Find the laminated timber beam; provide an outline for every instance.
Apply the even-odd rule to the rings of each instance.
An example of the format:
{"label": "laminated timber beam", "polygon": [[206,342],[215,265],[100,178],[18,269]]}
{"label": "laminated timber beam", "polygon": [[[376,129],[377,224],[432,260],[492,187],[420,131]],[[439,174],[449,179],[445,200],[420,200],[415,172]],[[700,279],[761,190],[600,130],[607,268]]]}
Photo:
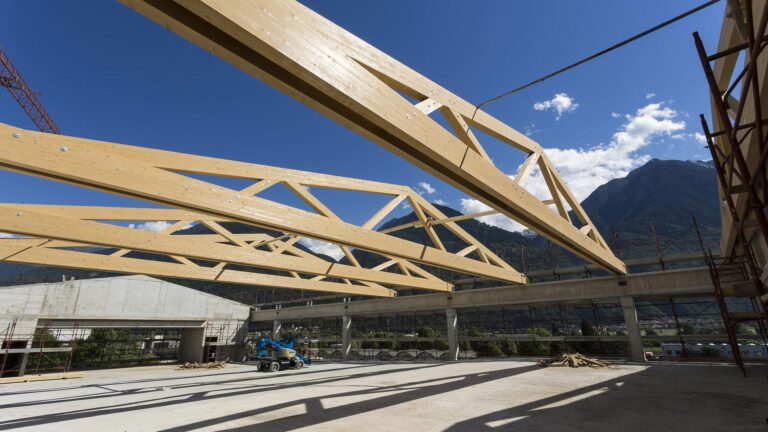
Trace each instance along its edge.
{"label": "laminated timber beam", "polygon": [[[312,254],[264,233],[233,234],[216,223],[225,222],[205,215],[172,209],[0,204],[0,229],[22,234],[53,237],[66,240],[42,239],[7,239],[6,244],[23,244],[32,242],[47,250],[19,255],[11,254],[7,261],[120,272],[137,273],[197,279],[320,291],[329,291],[348,294],[392,297],[395,292],[366,279],[399,286],[449,292],[451,286],[430,274],[422,278],[388,273],[380,273],[375,269],[365,269],[327,262]],[[94,221],[166,221],[181,220],[156,233],[148,233],[107,224],[96,225]],[[133,259],[115,260],[134,250],[164,255],[188,266],[157,264],[152,260]],[[290,272],[294,278],[225,269],[230,263]],[[327,282],[314,284],[312,280],[303,280],[296,271],[305,271],[312,274],[323,268],[327,269],[324,277],[344,278],[345,283]],[[193,222],[220,226],[220,232],[213,234],[186,234],[185,229]],[[217,264],[212,267],[203,267],[178,253]],[[122,249],[109,255],[103,255],[104,247],[124,247],[133,249]],[[267,244],[278,246],[269,253],[252,249]],[[83,253],[58,248],[84,248],[93,253]],[[361,277],[356,282],[364,287],[349,285],[351,277]],[[280,256],[272,257],[284,253],[289,255],[287,261]],[[19,261],[35,257],[36,261]],[[207,243],[215,243],[212,250]],[[11,215],[16,215],[10,220],[6,219]],[[0,253],[0,262],[5,257]]]}
{"label": "laminated timber beam", "polygon": [[[180,244],[184,236],[169,236],[138,241],[140,234],[122,235],[112,232],[121,228],[88,223],[97,220],[148,220],[201,221],[221,235],[220,221],[238,222],[277,230],[287,234],[283,239],[265,239],[264,244],[274,246],[280,253],[303,236],[337,244],[346,253],[351,265],[334,264],[334,274],[315,267],[284,262],[279,269],[316,274],[321,278],[333,277],[354,279],[427,289],[450,290],[450,284],[417,272],[418,277],[407,277],[389,272],[376,272],[360,267],[349,248],[357,248],[373,252],[404,266],[416,262],[514,283],[524,283],[526,278],[453,222],[446,222],[445,227],[461,241],[476,247],[480,260],[444,250],[438,238],[433,248],[375,231],[373,227],[405,200],[424,217],[446,219],[445,215],[409,187],[304,172],[273,167],[40,133],[0,125],[0,168],[6,169],[148,201],[178,209],[108,209],[49,206],[44,212],[31,208],[0,206],[0,213],[5,212],[0,231],[93,244],[106,244],[104,238],[94,232],[111,233],[109,245],[129,250],[160,251],[149,246],[163,245],[162,252],[171,256],[188,257],[190,252]],[[328,188],[381,194],[392,198],[363,227],[344,222],[310,192],[309,187]],[[316,209],[314,213],[252,195],[281,182]],[[195,174],[251,180],[253,185],[238,191],[193,178],[184,174]],[[223,249],[214,259],[210,256],[220,245],[206,245],[197,250],[208,255],[195,258],[227,262]],[[19,217],[12,217],[15,211],[35,218],[22,227]],[[274,268],[263,263],[240,264]],[[229,237],[230,241],[242,247],[237,238]],[[400,281],[383,279],[400,276]],[[189,247],[200,246],[189,240]],[[292,258],[279,255],[280,260]],[[67,225],[73,228],[62,232]]]}
{"label": "laminated timber beam", "polygon": [[380,230],[383,233],[390,233],[410,228],[421,227],[427,225],[433,226],[440,225],[451,222],[455,222],[497,214],[498,212],[494,210],[489,210],[481,212],[456,216],[443,219],[429,220],[425,222],[419,220]]}
{"label": "laminated timber beam", "polygon": [[[124,4],[223,59],[348,127],[477,199],[499,212],[521,223],[578,255],[616,273],[626,273],[626,267],[611,251],[539,145],[524,135],[295,1],[289,0],[121,0]],[[483,132],[523,152],[530,162],[515,181],[492,164],[473,129]],[[545,178],[551,197],[543,202],[525,189],[524,183],[534,164]],[[438,111],[446,117],[452,129],[447,129],[429,116]],[[406,96],[421,102],[414,105]],[[570,211],[578,221],[570,221]]]}
{"label": "laminated timber beam", "polygon": [[69,268],[85,269],[118,273],[143,274],[161,277],[168,277],[256,286],[326,292],[379,297],[395,297],[396,291],[378,285],[368,286],[352,285],[339,282],[318,281],[268,274],[181,264],[90,253],[54,248],[55,243],[47,239],[33,238],[0,239],[0,261],[22,264],[41,265]]}
{"label": "laminated timber beam", "polygon": [[[222,244],[210,239],[199,239],[197,235],[173,235],[150,232],[89,221],[83,221],[38,211],[30,210],[30,206],[24,208],[5,204],[0,206],[0,231],[45,238],[75,242],[75,244],[55,243],[47,247],[100,246],[112,247],[173,256],[180,256],[213,262],[249,266],[277,270],[298,272],[337,278],[345,278],[403,286],[414,288],[448,291],[451,286],[445,282],[411,277],[394,273],[381,272],[353,266],[328,262],[313,256],[300,254],[293,255],[277,254],[242,246]],[[144,209],[135,209],[139,212]]]}

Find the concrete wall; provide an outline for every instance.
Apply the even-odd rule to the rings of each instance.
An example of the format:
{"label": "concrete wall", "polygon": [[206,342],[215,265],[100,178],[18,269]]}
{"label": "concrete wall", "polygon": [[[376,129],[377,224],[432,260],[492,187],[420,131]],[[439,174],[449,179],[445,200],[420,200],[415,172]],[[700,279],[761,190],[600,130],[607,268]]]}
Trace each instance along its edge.
{"label": "concrete wall", "polygon": [[182,354],[183,360],[200,361],[203,355],[204,336],[216,335],[219,342],[231,342],[248,322],[250,308],[245,305],[182,286],[141,275],[6,287],[0,287],[0,340],[6,339],[14,318],[17,322],[12,340],[31,339],[36,329],[47,322],[52,327],[71,327],[77,322],[81,328],[99,327],[190,328],[189,332],[183,331]]}
{"label": "concrete wall", "polygon": [[226,320],[248,318],[248,306],[178,285],[141,275],[71,281],[20,286],[0,287],[0,328],[14,318],[21,318],[63,320],[205,320],[211,319]]}

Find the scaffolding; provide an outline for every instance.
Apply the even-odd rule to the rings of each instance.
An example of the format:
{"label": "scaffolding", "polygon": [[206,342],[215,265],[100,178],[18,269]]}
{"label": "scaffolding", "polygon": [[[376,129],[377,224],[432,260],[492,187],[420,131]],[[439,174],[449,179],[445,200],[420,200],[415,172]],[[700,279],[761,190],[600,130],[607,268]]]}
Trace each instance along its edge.
{"label": "scaffolding", "polygon": [[[768,194],[768,178],[765,167],[768,156],[765,129],[768,120],[763,117],[763,99],[761,89],[766,73],[765,57],[761,57],[767,43],[768,8],[763,1],[753,5],[751,0],[740,1],[732,0],[728,3],[718,53],[708,54],[698,33],[693,34],[698,55],[711,93],[713,130],[702,113],[700,119],[717,174],[725,207],[721,258],[714,258],[710,252],[705,251],[715,293],[736,364],[747,375],[737,339],[737,329],[745,322],[755,322],[765,342],[766,337],[768,292],[762,281],[761,268],[755,257],[755,248],[768,244],[768,220],[765,211]],[[752,310],[733,310],[729,297],[748,297]],[[737,73],[737,61],[743,57],[743,66]],[[760,17],[759,24],[754,21],[754,14]]]}
{"label": "scaffolding", "polygon": [[41,327],[36,327],[32,333],[19,332],[19,327],[18,319],[13,319],[4,331],[0,332],[2,339],[2,349],[0,363],[0,377],[19,376],[31,373],[35,375],[45,372],[52,372],[67,373],[72,369],[73,357],[80,332],[78,324],[72,329],[51,329],[48,323]]}

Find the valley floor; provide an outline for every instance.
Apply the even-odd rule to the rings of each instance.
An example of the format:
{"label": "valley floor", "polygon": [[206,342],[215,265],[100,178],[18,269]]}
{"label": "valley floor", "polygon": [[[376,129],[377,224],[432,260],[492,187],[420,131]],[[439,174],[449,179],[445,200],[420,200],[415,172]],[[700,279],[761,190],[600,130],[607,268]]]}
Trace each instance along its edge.
{"label": "valley floor", "polygon": [[530,361],[479,361],[450,363],[346,363],[322,364],[295,371],[283,371],[275,374],[258,372],[253,365],[232,365],[220,370],[178,370],[171,366],[89,371],[83,379],[0,385],[0,430],[69,431],[168,431],[172,430],[239,431],[501,431],[663,431],[764,431],[768,414],[768,366],[752,366],[746,380],[734,366],[682,364],[664,364],[649,366],[621,365],[611,369],[540,368]]}

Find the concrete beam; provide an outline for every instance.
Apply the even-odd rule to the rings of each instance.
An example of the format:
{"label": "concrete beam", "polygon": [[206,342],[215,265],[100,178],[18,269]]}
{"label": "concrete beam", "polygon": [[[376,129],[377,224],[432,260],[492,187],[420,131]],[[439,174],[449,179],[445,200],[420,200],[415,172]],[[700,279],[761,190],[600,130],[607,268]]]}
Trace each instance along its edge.
{"label": "concrete beam", "polygon": [[[588,263],[584,265],[525,272],[530,281],[539,278],[550,278],[554,273],[561,276],[597,272],[602,271],[601,267],[592,263]],[[704,263],[705,259],[704,255],[698,251],[693,253],[684,253],[671,255],[662,257],[665,264],[697,261]],[[653,265],[659,265],[660,262],[659,257],[653,257],[639,258],[624,260],[627,268],[648,266]],[[471,284],[476,282],[491,281],[491,279],[478,277],[470,277],[456,280],[453,283],[457,285]],[[720,254],[715,254],[714,257],[718,258]]]}
{"label": "concrete beam", "polygon": [[63,319],[59,318],[55,319],[51,319],[41,316],[36,327],[41,328],[47,323],[50,328],[73,328],[77,327],[82,328],[197,328],[202,326],[206,320],[176,320],[172,319],[164,320],[159,318],[155,319],[95,319],[81,318]]}
{"label": "concrete beam", "polygon": [[2,349],[2,354],[25,354],[25,358],[27,354],[49,353],[54,353],[69,352],[73,350],[71,347],[46,347],[42,348],[36,347],[31,347],[32,341],[30,339],[26,348],[20,348]]}
{"label": "concrete beam", "polygon": [[497,306],[600,300],[612,300],[618,302],[621,297],[631,297],[637,299],[698,294],[711,294],[713,290],[708,268],[691,268],[687,269],[653,272],[624,276],[616,276],[529,284],[522,286],[510,286],[443,293],[418,295],[389,299],[380,299],[287,308],[251,311],[251,321],[260,321],[315,318],[351,315],[374,315]]}

